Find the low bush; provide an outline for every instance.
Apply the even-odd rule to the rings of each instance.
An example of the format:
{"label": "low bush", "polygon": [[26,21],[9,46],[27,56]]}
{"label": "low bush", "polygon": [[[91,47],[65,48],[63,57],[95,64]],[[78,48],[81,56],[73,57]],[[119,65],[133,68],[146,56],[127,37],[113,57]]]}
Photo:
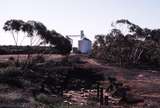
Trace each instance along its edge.
{"label": "low bush", "polygon": [[33,56],[32,62],[35,63],[41,63],[45,62],[45,57],[42,55],[38,55],[34,57]]}
{"label": "low bush", "polygon": [[70,65],[66,64],[66,65],[61,62],[63,61],[55,62],[57,63],[51,61],[47,62],[47,61],[43,63],[34,63],[30,64],[24,68],[20,61],[20,67],[10,67],[4,68],[0,70],[0,83],[9,85],[10,86],[18,87],[19,88],[28,89],[33,95],[35,97],[42,93],[47,94],[49,94],[63,95],[63,91],[72,90],[81,90],[79,89],[84,88],[88,89],[92,88],[94,84],[98,81],[103,80],[103,75],[99,74],[98,75],[95,69],[89,68],[78,67],[75,65]]}
{"label": "low bush", "polygon": [[15,67],[8,67],[4,69],[1,69],[0,72],[0,83],[1,83],[5,84],[3,83],[10,85],[10,86],[23,87],[23,85],[21,79],[22,74],[21,70]]}
{"label": "low bush", "polygon": [[40,94],[36,96],[36,100],[44,104],[51,105],[57,104],[63,102],[63,98],[61,97],[56,97],[58,96],[52,97],[54,96],[48,96],[44,94]]}
{"label": "low bush", "polygon": [[9,64],[8,62],[0,62],[0,68],[6,68],[10,65]]}

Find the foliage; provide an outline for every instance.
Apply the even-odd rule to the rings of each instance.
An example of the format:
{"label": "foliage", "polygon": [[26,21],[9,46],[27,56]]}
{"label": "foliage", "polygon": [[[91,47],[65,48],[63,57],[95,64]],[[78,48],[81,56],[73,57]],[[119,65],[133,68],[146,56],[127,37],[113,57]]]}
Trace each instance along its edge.
{"label": "foliage", "polygon": [[[51,93],[60,94],[61,94],[63,90],[71,90],[75,89],[78,90],[82,88],[91,88],[93,84],[94,84],[98,81],[103,80],[103,75],[96,73],[96,70],[90,69],[81,68],[81,67],[72,66],[72,64],[68,63],[68,64],[61,62],[59,62],[55,63],[54,61],[50,61],[50,62],[43,63],[38,65],[32,65],[29,69],[24,75],[24,78],[31,81],[32,83],[35,87],[39,86],[41,89],[42,87],[45,92],[47,88]],[[31,70],[33,71],[30,71]]]}
{"label": "foliage", "polygon": [[[18,45],[18,32],[22,30],[21,29],[24,23],[24,21],[20,20],[16,20],[12,19],[14,20],[9,20],[5,22],[3,29],[6,31],[11,31],[16,47]],[[15,36],[15,32],[17,35],[17,36]]]}
{"label": "foliage", "polygon": [[[67,62],[66,60],[64,64],[63,61],[64,63],[63,59],[62,61],[36,61],[30,63],[26,65],[23,65],[23,62],[20,62],[19,67],[12,66],[5,68],[1,68],[0,73],[0,84],[6,84],[12,87],[15,87],[25,89],[30,91],[35,98],[37,98],[38,95],[42,93],[43,94],[50,95],[50,96],[54,94],[59,95],[63,95],[63,91],[68,90],[75,90],[73,89],[79,90],[82,88],[90,89],[96,82],[104,79],[103,75],[102,74],[98,74],[95,69],[89,68],[85,68],[76,66],[78,65],[73,65],[72,61],[68,61],[71,63],[65,63]],[[44,96],[44,100],[48,100],[45,98]]]}
{"label": "foliage", "polygon": [[46,44],[47,43],[51,43],[49,44],[54,45],[54,47],[58,50],[63,54],[70,54],[68,53],[72,50],[72,46],[71,43],[68,39],[63,37],[62,35],[53,30],[51,31],[47,31],[47,32],[45,39]]}
{"label": "foliage", "polygon": [[[114,26],[114,27],[110,33],[106,35],[98,35],[95,37],[96,39],[93,46],[93,56],[100,59],[106,60],[107,62],[116,63],[122,66],[134,65],[138,66],[139,65],[149,65],[156,66],[156,67],[160,66],[160,29],[153,29],[153,30],[146,28],[142,28],[139,26],[134,24],[127,20],[123,19],[121,20],[117,20]],[[126,34],[122,33],[120,29],[116,28],[116,25],[120,25],[119,24],[123,25],[127,25],[129,32]]]}
{"label": "foliage", "polygon": [[4,69],[1,69],[0,74],[0,83],[3,84],[7,84],[11,86],[16,87],[22,88],[23,86],[21,79],[22,73],[20,69],[13,67],[8,67]]}
{"label": "foliage", "polygon": [[[55,48],[61,52],[61,54],[69,54],[72,48],[72,46],[69,40],[58,33],[54,30],[50,31],[51,30],[48,30],[46,26],[40,22],[36,21],[29,21],[25,22],[21,20],[12,19],[7,21],[6,21],[3,28],[6,31],[10,31],[12,35],[16,46],[21,45],[25,36],[24,34],[24,36],[22,40],[20,41],[19,41],[18,37],[18,32],[25,32],[23,33],[28,35],[26,35],[26,36],[30,38],[30,46],[36,45],[38,46],[40,45],[49,43],[50,44]],[[38,40],[36,39],[39,38]]]}
{"label": "foliage", "polygon": [[59,51],[56,49],[50,46],[14,46],[8,45],[10,46],[0,46],[0,55],[13,54],[42,54],[43,51],[43,54],[61,54],[60,51]]}

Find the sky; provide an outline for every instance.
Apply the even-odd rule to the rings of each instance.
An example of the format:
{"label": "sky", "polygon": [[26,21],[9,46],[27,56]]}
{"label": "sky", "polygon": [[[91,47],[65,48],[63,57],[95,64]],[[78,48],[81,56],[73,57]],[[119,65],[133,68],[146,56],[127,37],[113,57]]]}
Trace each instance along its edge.
{"label": "sky", "polygon": [[80,34],[80,30],[84,30],[84,33],[86,37],[92,40],[94,40],[94,36],[97,34],[107,34],[111,28],[111,23],[119,19],[127,19],[134,23],[139,25],[142,27],[147,27],[152,29],[155,28],[160,28],[160,0],[0,0],[0,45],[5,45],[14,44],[14,42],[10,33],[6,32],[2,29],[5,22],[6,21],[12,19],[21,19],[25,21],[29,20],[33,20],[42,22],[47,28],[51,30],[53,29],[65,36],[66,35],[76,35]]}

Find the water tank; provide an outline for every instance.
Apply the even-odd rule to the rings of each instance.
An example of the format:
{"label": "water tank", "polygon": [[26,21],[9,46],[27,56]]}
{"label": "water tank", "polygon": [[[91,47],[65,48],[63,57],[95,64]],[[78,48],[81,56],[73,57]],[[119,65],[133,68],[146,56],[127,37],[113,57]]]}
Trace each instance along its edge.
{"label": "water tank", "polygon": [[82,38],[82,39],[78,41],[79,51],[84,54],[90,54],[91,53],[92,43],[89,39],[85,38]]}

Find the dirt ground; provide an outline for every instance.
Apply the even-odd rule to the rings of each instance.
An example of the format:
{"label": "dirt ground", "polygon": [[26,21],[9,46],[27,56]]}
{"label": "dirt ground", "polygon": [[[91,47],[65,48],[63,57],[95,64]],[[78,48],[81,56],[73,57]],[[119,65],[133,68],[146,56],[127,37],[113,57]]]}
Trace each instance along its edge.
{"label": "dirt ground", "polygon": [[101,68],[103,70],[101,71],[106,77],[109,76],[115,76],[118,80],[123,82],[124,84],[129,86],[133,92],[140,96],[144,97],[144,99],[153,101],[159,103],[160,101],[160,71],[155,70],[151,70],[135,69],[136,68],[129,69],[113,66],[108,65],[110,64],[104,64],[96,62],[96,60],[92,59],[88,59],[89,64],[87,65],[94,65],[93,67]]}
{"label": "dirt ground", "polygon": [[[124,84],[129,86],[130,88],[131,86],[132,91],[138,95],[144,97],[145,100],[148,101],[153,101],[159,103],[160,101],[160,72],[155,70],[151,70],[135,69],[134,68],[130,69],[123,68],[109,65],[110,64],[106,64],[98,62],[97,61],[97,60],[90,58],[86,57],[88,56],[76,55],[72,55],[70,56],[77,58],[79,57],[86,63],[81,65],[84,67],[90,67],[98,69],[100,73],[103,73],[106,78],[109,76],[113,76],[117,78],[118,80],[123,82]],[[0,55],[0,62],[2,62],[8,60],[9,57],[17,57],[17,55]],[[45,58],[48,59],[59,59],[63,57],[59,55],[58,55],[45,55]],[[21,60],[22,59],[26,59],[27,56],[25,55],[20,55]]]}

